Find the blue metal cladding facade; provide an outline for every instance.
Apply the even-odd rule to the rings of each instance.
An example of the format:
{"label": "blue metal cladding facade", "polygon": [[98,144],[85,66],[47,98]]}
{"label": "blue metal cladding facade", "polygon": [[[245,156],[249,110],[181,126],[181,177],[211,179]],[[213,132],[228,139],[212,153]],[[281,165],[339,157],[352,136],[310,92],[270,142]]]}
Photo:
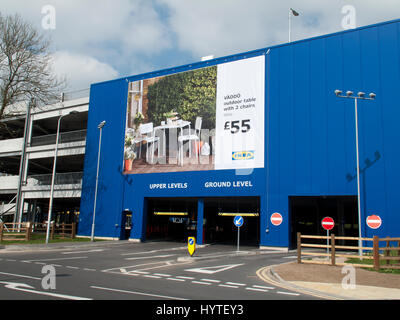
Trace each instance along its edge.
{"label": "blue metal cladding facade", "polygon": [[[334,89],[377,93],[375,101],[359,100],[358,108],[361,179],[362,236],[399,236],[400,232],[400,177],[398,166],[400,157],[399,128],[400,110],[399,106],[400,72],[400,20],[388,22],[209,61],[162,71],[92,85],[91,92],[80,220],[78,234],[89,236],[92,220],[99,131],[96,126],[103,120],[108,121],[103,130],[103,140],[96,217],[96,236],[119,237],[122,210],[128,208],[133,211],[133,230],[130,238],[143,238],[146,220],[144,216],[147,197],[165,197],[260,196],[260,245],[288,247],[290,242],[290,227],[289,196],[357,196],[354,100],[335,97]],[[232,170],[122,175],[123,149],[128,82],[255,56],[266,54],[265,123],[265,168],[255,170],[248,176],[239,176]],[[233,188],[216,189],[204,188],[205,181],[233,181],[238,180],[251,181],[253,188]],[[178,190],[149,190],[150,183],[187,182],[189,188]],[[365,223],[366,217],[373,214],[381,216],[384,224],[377,230],[369,229]],[[277,227],[270,223],[270,215],[277,211],[283,215],[283,223]]]}

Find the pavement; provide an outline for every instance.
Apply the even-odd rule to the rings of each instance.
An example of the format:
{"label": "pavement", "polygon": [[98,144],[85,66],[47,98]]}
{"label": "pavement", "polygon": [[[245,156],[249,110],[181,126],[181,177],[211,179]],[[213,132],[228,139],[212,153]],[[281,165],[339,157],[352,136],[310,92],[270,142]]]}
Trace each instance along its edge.
{"label": "pavement", "polygon": [[396,300],[400,299],[400,274],[390,274],[380,273],[359,268],[354,268],[354,283],[348,281],[348,273],[342,271],[343,267],[338,266],[322,265],[300,264],[296,262],[283,263],[285,264],[264,267],[257,272],[258,276],[265,281],[271,284],[290,290],[324,299],[335,300]]}
{"label": "pavement", "polygon": [[[293,262],[290,262],[277,265],[266,266],[258,270],[257,274],[263,281],[282,288],[324,299],[335,300],[387,300],[400,299],[400,274],[394,274],[378,273],[373,271],[369,271],[359,268],[355,268],[354,278],[353,282],[349,281],[349,273],[343,272],[343,267],[337,266],[308,264]],[[80,248],[95,248],[99,246],[111,246],[121,244],[121,241],[110,240],[112,241],[80,242],[52,243],[48,244],[12,245],[0,246],[0,253],[5,253],[29,251],[31,252],[40,251],[47,251]],[[268,254],[272,251],[251,248],[237,252],[213,252],[212,248],[206,245],[200,247],[193,257],[179,257],[177,261],[183,261],[186,259],[193,259],[197,260],[206,259],[214,259],[218,256],[256,254]]]}

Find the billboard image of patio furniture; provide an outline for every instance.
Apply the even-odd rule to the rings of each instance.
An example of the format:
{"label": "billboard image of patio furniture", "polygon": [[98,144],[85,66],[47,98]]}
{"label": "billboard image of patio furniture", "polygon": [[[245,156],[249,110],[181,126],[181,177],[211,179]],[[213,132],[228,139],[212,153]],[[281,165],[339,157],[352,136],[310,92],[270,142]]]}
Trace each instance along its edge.
{"label": "billboard image of patio furniture", "polygon": [[[129,86],[126,119],[124,159],[124,174],[163,172],[192,171],[264,167],[264,56],[260,56],[168,75],[131,82]],[[144,135],[141,129],[144,125],[150,130]]]}

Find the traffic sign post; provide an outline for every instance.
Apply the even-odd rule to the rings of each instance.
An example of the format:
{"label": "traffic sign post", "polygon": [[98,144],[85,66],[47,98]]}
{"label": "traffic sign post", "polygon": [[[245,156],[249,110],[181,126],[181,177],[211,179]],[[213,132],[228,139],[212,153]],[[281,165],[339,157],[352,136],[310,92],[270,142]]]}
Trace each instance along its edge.
{"label": "traffic sign post", "polygon": [[237,239],[237,252],[239,252],[240,235],[240,228],[243,224],[244,220],[242,216],[238,215],[234,217],[234,225],[238,228]]}
{"label": "traffic sign post", "polygon": [[191,257],[194,253],[196,248],[195,249],[196,241],[195,237],[188,237],[188,251]]}
{"label": "traffic sign post", "polygon": [[327,259],[329,259],[329,232],[334,226],[334,220],[330,217],[326,217],[322,219],[321,224],[323,228],[327,231],[327,255],[328,253]]}

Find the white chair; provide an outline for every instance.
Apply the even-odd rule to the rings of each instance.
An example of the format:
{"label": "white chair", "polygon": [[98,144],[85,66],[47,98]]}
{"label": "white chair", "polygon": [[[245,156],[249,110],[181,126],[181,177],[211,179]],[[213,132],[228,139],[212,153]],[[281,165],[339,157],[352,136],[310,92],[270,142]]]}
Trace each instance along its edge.
{"label": "white chair", "polygon": [[151,144],[151,163],[153,163],[154,159],[154,144],[157,143],[157,152],[159,157],[160,142],[160,138],[155,136],[155,133],[153,128],[153,124],[152,122],[144,124],[141,124],[139,128],[140,137],[136,138],[133,143],[140,143],[139,152],[139,159],[141,156],[141,151],[142,141],[146,141],[147,150],[146,151],[146,161],[149,162],[149,144]]}
{"label": "white chair", "polygon": [[[185,141],[189,142],[194,141],[195,143],[195,150],[197,162],[198,162],[199,157],[200,139],[200,134],[202,123],[202,117],[197,117],[195,122],[195,126],[194,133],[193,135],[189,130],[189,135],[180,135],[178,138],[178,147],[179,145],[178,153],[180,165],[183,166],[183,145]],[[191,157],[191,153],[190,144],[189,145],[189,157]]]}

